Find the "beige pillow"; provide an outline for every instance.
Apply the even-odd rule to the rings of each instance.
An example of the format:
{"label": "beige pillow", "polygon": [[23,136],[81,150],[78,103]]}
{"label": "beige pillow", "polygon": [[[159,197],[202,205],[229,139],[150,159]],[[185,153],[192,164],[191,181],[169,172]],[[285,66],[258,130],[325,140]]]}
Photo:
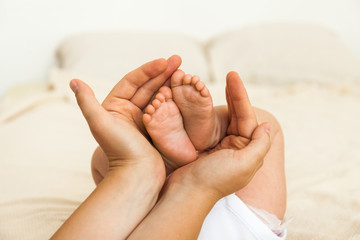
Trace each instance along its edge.
{"label": "beige pillow", "polygon": [[334,33],[322,27],[306,24],[267,24],[251,26],[224,34],[212,40],[207,46],[214,78],[218,81],[223,81],[227,73],[231,70],[239,72],[243,79],[248,82],[273,83],[311,82],[330,83],[337,83],[347,81],[355,81],[360,83],[360,64]]}
{"label": "beige pillow", "polygon": [[99,32],[78,34],[68,38],[61,43],[57,51],[57,55],[60,68],[71,72],[75,74],[84,74],[108,81],[113,85],[123,77],[128,72],[138,67],[146,62],[160,57],[167,58],[174,54],[180,55],[183,59],[183,63],[181,67],[185,72],[199,75],[203,81],[208,81],[210,77],[207,66],[207,61],[203,51],[203,45],[195,39],[183,35],[170,33],[120,31],[121,32]]}

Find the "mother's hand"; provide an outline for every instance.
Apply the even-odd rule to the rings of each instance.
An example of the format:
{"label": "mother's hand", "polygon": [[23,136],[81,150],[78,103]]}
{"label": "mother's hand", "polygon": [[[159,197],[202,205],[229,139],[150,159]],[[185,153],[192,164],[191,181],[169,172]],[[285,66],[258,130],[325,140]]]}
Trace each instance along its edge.
{"label": "mother's hand", "polygon": [[244,86],[240,78],[236,72],[230,72],[227,76],[226,95],[228,106],[230,124],[227,130],[227,135],[215,148],[208,152],[204,153],[195,161],[175,171],[169,180],[170,185],[172,181],[180,181],[201,187],[216,194],[220,198],[235,192],[244,187],[248,184],[258,169],[262,166],[263,160],[270,147],[270,139],[269,135],[270,127],[269,123],[264,123],[258,126],[257,120]]}
{"label": "mother's hand", "polygon": [[127,74],[113,89],[101,106],[96,99],[90,87],[81,81],[76,79],[71,81],[70,85],[75,94],[80,107],[93,135],[103,150],[109,161],[109,171],[103,180],[91,194],[55,233],[52,239],[125,239],[143,219],[154,205],[165,178],[165,171],[161,156],[146,138],[145,131],[141,121],[142,111],[151,99],[153,95],[166,81],[179,66],[181,62],[180,56],[173,56],[167,60],[163,59],[154,60]]}
{"label": "mother's hand", "polygon": [[[92,91],[86,84],[79,80],[74,80],[69,84],[75,93],[79,105],[94,137],[99,144],[109,160],[109,171],[120,166],[123,166],[130,162],[132,166],[137,163],[141,163],[143,168],[156,166],[161,167],[163,172],[163,164],[159,164],[162,160],[160,154],[146,139],[147,134],[142,122],[142,115],[144,107],[147,106],[155,92],[161,87],[172,74],[181,65],[181,57],[174,55],[167,60],[163,59],[154,60],[143,65],[137,69],[129,73],[116,85],[105,99],[101,106],[96,99]],[[81,87],[81,91],[77,90]]]}
{"label": "mother's hand", "polygon": [[236,191],[247,185],[262,164],[264,158],[270,147],[269,126],[266,122],[259,126],[243,85],[239,76],[232,71],[227,77],[227,85],[226,90],[230,121],[227,131],[228,136],[223,139],[212,151],[202,154],[199,159],[175,170],[169,177],[162,191],[162,196],[156,205],[143,221],[132,233],[128,239],[196,239],[199,233],[204,220],[214,205],[219,199]]}

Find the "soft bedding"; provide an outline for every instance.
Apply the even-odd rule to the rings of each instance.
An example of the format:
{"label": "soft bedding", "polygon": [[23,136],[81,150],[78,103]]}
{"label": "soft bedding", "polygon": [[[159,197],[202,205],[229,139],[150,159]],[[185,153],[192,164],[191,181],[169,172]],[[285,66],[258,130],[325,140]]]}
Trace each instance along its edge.
{"label": "soft bedding", "polygon": [[[294,217],[294,221],[289,225],[288,239],[353,239],[360,230],[360,203],[359,176],[360,164],[358,120],[360,116],[360,96],[356,90],[342,87],[324,87],[317,85],[301,85],[284,87],[260,86],[248,84],[247,87],[253,104],[269,110],[276,115],[283,127],[286,141],[286,168],[288,188],[288,202],[287,217]],[[16,118],[1,124],[0,129],[1,163],[0,174],[1,178],[0,187],[0,239],[46,239],[52,234],[91,191],[94,187],[90,174],[89,163],[92,151],[96,145],[80,112],[74,103],[65,98],[54,99],[49,97],[49,101],[39,103],[30,110],[18,113]],[[224,104],[223,84],[209,85],[215,104]]]}
{"label": "soft bedding", "polygon": [[[92,152],[96,145],[68,86],[68,81],[74,77],[78,77],[90,83],[99,99],[103,99],[116,80],[112,74],[99,77],[96,72],[80,72],[72,66],[79,66],[77,59],[85,59],[81,53],[69,50],[68,54],[62,55],[63,61],[68,61],[67,65],[58,66],[52,70],[49,82],[42,85],[20,87],[9,93],[0,103],[0,239],[48,239],[54,232],[95,187],[90,174],[90,160]],[[286,216],[294,218],[288,228],[288,239],[295,240],[311,239],[322,240],[351,240],[360,239],[360,142],[359,138],[360,100],[360,81],[357,74],[358,63],[354,61],[350,70],[343,68],[350,81],[337,81],[324,79],[317,81],[306,77],[311,75],[315,68],[303,73],[304,81],[295,81],[283,82],[281,69],[273,72],[264,82],[254,81],[245,81],[252,104],[270,111],[277,117],[283,128],[285,137],[287,186],[288,192],[288,204]],[[224,79],[212,75],[211,79],[217,81],[207,84],[213,96],[215,105],[225,104]],[[204,57],[212,66],[204,65],[203,72],[209,69],[218,72],[224,71],[229,66],[215,65],[213,59]],[[82,71],[92,68],[83,62]],[[229,59],[237,59],[235,55],[228,55]],[[270,79],[282,79],[276,83]],[[343,58],[348,62],[352,58]],[[96,61],[86,61],[92,64]],[[72,43],[67,42],[69,48]]]}

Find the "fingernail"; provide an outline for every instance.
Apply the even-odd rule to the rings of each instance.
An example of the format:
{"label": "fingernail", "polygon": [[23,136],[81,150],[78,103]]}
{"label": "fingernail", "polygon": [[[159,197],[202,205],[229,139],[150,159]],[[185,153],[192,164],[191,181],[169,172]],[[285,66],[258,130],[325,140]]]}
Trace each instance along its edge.
{"label": "fingernail", "polygon": [[270,124],[266,124],[265,126],[265,130],[269,135],[271,131],[271,127]]}
{"label": "fingernail", "polygon": [[70,87],[74,93],[76,93],[78,89],[78,85],[77,85],[76,81],[72,80],[70,83]]}

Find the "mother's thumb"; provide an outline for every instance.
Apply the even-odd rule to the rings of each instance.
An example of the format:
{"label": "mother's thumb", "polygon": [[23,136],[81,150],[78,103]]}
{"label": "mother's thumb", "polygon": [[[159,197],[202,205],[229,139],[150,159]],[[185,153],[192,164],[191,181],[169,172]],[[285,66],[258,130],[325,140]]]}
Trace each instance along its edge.
{"label": "mother's thumb", "polygon": [[245,155],[247,159],[247,161],[251,161],[252,162],[260,168],[262,166],[264,158],[270,149],[271,145],[270,134],[270,124],[268,123],[263,123],[257,127],[254,131],[252,135],[252,138],[249,144],[243,149],[242,150]]}
{"label": "mother's thumb", "polygon": [[95,96],[91,88],[85,83],[78,79],[73,79],[70,83],[70,87],[75,94],[77,102],[85,118],[90,126],[93,124],[97,117],[102,116],[102,113],[105,111],[95,97]]}

